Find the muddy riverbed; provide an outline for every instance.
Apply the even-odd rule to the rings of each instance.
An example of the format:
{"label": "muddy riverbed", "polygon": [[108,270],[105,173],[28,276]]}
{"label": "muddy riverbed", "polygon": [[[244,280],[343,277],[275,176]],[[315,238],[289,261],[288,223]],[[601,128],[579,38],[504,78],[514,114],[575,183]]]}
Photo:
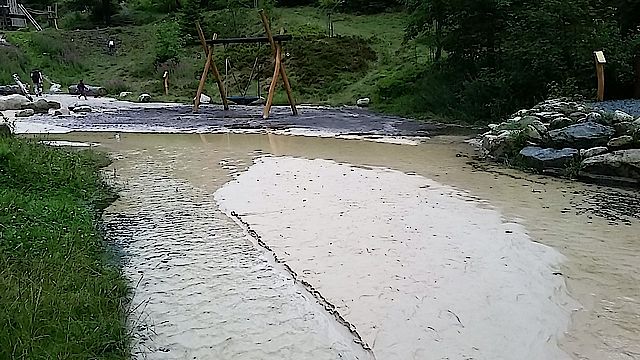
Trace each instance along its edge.
{"label": "muddy riverbed", "polygon": [[460,137],[436,137],[416,146],[277,135],[170,135],[152,134],[74,133],[59,137],[67,140],[98,143],[117,159],[105,176],[121,189],[121,198],[105,215],[108,233],[123,252],[125,270],[135,288],[133,325],[136,336],[136,357],[156,359],[640,359],[640,200],[637,192],[564,181],[476,163],[468,157],[469,148]]}

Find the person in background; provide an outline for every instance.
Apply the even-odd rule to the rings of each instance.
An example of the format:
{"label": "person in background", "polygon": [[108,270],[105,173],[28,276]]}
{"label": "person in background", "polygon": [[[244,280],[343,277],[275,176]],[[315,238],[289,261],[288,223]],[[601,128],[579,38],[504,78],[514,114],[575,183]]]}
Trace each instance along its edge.
{"label": "person in background", "polygon": [[113,40],[109,40],[108,45],[108,50],[110,55],[114,55],[115,53],[115,41]]}
{"label": "person in background", "polygon": [[33,84],[34,95],[38,96],[42,96],[43,77],[41,71],[37,69],[35,69],[31,72],[30,76]]}
{"label": "person in background", "polygon": [[79,92],[79,97],[77,98],[81,99],[83,96],[87,101],[87,97],[86,94],[88,89],[87,88],[82,79],[80,81],[77,86],[78,94]]}

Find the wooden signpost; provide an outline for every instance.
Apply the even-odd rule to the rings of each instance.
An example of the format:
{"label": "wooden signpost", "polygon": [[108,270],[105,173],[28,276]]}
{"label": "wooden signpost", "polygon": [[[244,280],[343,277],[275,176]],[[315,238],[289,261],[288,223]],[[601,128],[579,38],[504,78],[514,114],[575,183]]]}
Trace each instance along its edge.
{"label": "wooden signpost", "polygon": [[200,103],[200,98],[210,69],[217,83],[225,111],[229,109],[228,100],[226,90],[219,71],[215,63],[213,53],[215,45],[228,44],[239,44],[270,43],[274,57],[274,71],[262,118],[267,119],[270,113],[279,77],[282,77],[283,83],[293,115],[298,115],[298,113],[290,84],[282,58],[282,43],[292,39],[291,35],[273,35],[265,12],[261,9],[260,14],[265,31],[266,37],[250,37],[240,38],[218,39],[216,34],[211,40],[206,40],[203,32],[198,22],[196,25],[201,43],[207,55],[205,65],[196,94],[194,105],[194,112],[198,111]]}
{"label": "wooden signpost", "polygon": [[596,66],[596,70],[598,82],[597,101],[604,101],[604,89],[605,84],[604,65],[606,61],[603,51],[595,51],[594,54]]}

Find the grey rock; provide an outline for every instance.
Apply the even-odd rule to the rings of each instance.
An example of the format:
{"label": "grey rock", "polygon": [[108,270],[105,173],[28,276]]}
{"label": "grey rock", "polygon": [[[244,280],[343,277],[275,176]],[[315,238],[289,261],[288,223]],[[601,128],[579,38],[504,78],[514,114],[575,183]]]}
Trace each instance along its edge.
{"label": "grey rock", "polygon": [[370,105],[371,99],[369,98],[360,98],[362,99],[358,99],[356,103],[358,107],[367,107]]}
{"label": "grey rock", "polygon": [[518,137],[522,132],[521,130],[503,130],[498,135],[490,134],[484,134],[482,141],[483,154],[496,158],[502,158],[508,153],[514,150]]}
{"label": "grey rock", "polygon": [[36,112],[32,109],[24,109],[16,112],[15,115],[17,117],[29,117],[34,115],[35,113]]}
{"label": "grey rock", "polygon": [[130,95],[132,95],[132,92],[126,91],[122,92],[121,92],[118,97],[120,98],[124,98]]}
{"label": "grey rock", "polygon": [[640,129],[640,124],[636,125],[632,122],[620,122],[613,125],[613,126],[615,130],[615,134],[619,136],[626,135],[632,135],[635,131],[636,129]]}
{"label": "grey rock", "polygon": [[86,105],[82,105],[80,106],[76,106],[72,108],[70,107],[71,110],[76,113],[87,113],[92,112],[92,108]]}
{"label": "grey rock", "polygon": [[143,103],[147,103],[151,101],[151,95],[144,93],[146,94],[142,94],[138,97],[138,101]]}
{"label": "grey rock", "polygon": [[552,130],[560,129],[574,124],[576,122],[575,121],[567,117],[561,117],[553,119],[549,125],[549,129]]}
{"label": "grey rock", "polygon": [[571,164],[579,155],[579,151],[572,148],[565,148],[560,150],[551,148],[544,148],[532,146],[527,146],[520,151],[519,154],[521,159],[527,166],[538,169],[559,168],[565,168]]}
{"label": "grey rock", "polygon": [[565,116],[561,113],[555,112],[539,112],[537,113],[533,113],[533,115],[538,117],[543,121],[549,122],[557,118]]}
{"label": "grey rock", "polygon": [[574,112],[569,115],[569,118],[573,120],[575,122],[580,122],[586,119],[588,115],[582,112]]}
{"label": "grey rock", "polygon": [[633,116],[630,115],[625,112],[618,110],[616,110],[613,115],[613,119],[614,123],[617,122],[633,122],[634,120]]}
{"label": "grey rock", "polygon": [[580,150],[580,156],[584,158],[587,158],[602,154],[607,152],[609,148],[605,147],[592,147],[594,148]]}
{"label": "grey rock", "polygon": [[70,115],[70,112],[68,108],[61,108],[59,109],[51,109],[49,113],[52,115],[57,116],[66,116]]}
{"label": "grey rock", "polygon": [[596,112],[592,112],[588,114],[587,113],[585,121],[588,122],[593,122],[608,125],[602,121],[605,119],[603,115],[600,113]]}
{"label": "grey rock", "polygon": [[640,149],[631,149],[627,150],[621,150],[588,158],[582,161],[581,167],[583,172],[594,174],[620,177],[640,180]]}
{"label": "grey rock", "polygon": [[565,147],[581,149],[587,149],[592,147],[605,145],[611,137],[615,134],[615,130],[612,127],[590,122],[571,125],[562,129],[553,130],[548,133],[551,143],[556,147]]}
{"label": "grey rock", "polygon": [[62,92],[62,86],[59,84],[52,84],[49,90],[49,94],[58,94]]}
{"label": "grey rock", "polygon": [[527,126],[524,130],[524,132],[529,140],[531,140],[534,142],[538,142],[542,141],[544,137],[543,134],[547,132],[542,132],[539,130],[533,125],[527,125]]}
{"label": "grey rock", "polygon": [[0,97],[0,111],[9,110],[20,110],[31,104],[31,101],[26,97],[22,95],[16,94],[11,95],[3,96]]}
{"label": "grey rock", "polygon": [[28,105],[28,109],[32,109],[37,113],[47,113],[49,109],[49,103],[44,99],[39,99]]}
{"label": "grey rock", "polygon": [[623,136],[611,139],[608,143],[607,146],[611,148],[619,148],[626,147],[630,145],[634,142],[634,138],[629,135],[625,135]]}
{"label": "grey rock", "polygon": [[[96,97],[101,96],[105,96],[109,93],[108,92],[105,88],[98,86],[86,85],[85,83],[86,89],[87,87],[86,94],[88,96],[92,96]],[[79,95],[78,88],[77,90],[77,85],[72,85],[68,87],[69,94],[74,95]]]}

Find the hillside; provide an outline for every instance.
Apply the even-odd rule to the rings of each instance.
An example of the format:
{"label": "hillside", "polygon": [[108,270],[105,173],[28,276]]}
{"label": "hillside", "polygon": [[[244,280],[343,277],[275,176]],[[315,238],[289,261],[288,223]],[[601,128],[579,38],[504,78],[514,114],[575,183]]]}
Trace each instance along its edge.
{"label": "hillside", "polygon": [[[95,30],[47,30],[43,32],[23,31],[7,33],[7,39],[15,48],[0,47],[0,52],[7,54],[0,59],[0,83],[12,83],[11,74],[15,72],[26,80],[32,68],[40,68],[52,81],[62,84],[64,88],[83,78],[87,83],[106,87],[113,96],[123,91],[130,91],[135,95],[145,92],[151,94],[156,100],[189,102],[194,95],[204,64],[204,54],[199,44],[192,40],[179,49],[175,62],[157,63],[157,54],[166,43],[168,18],[159,18],[146,25],[114,27]],[[374,96],[377,83],[384,75],[406,60],[401,53],[406,17],[402,12],[362,16],[341,14],[333,17],[335,37],[326,37],[326,16],[314,7],[275,9],[273,13],[273,29],[283,28],[294,36],[294,41],[284,47],[293,88],[298,102],[330,105],[353,104],[359,97]],[[228,58],[234,70],[229,72],[227,81],[231,94],[241,93],[243,88],[248,87],[248,95],[257,93],[256,79],[249,84],[248,79],[257,55],[263,96],[273,71],[269,46],[240,46],[216,47],[217,66],[224,72],[224,59]],[[170,96],[164,96],[161,77],[165,70],[170,70]],[[116,55],[109,55],[106,45],[111,38],[118,44]],[[219,100],[214,85],[210,80],[206,92],[215,101]],[[254,33],[260,30],[257,12],[251,11],[255,17],[251,29]],[[286,98],[281,91],[276,98],[276,102],[284,102]],[[205,27],[208,20],[205,15]]]}

